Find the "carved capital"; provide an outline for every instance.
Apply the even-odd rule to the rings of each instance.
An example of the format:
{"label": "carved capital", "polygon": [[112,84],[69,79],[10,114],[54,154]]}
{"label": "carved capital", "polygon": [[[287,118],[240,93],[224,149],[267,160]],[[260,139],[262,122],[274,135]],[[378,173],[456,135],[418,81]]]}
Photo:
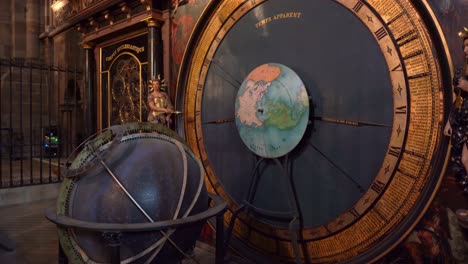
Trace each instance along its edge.
{"label": "carved capital", "polygon": [[93,49],[95,45],[94,43],[90,42],[83,42],[79,45],[81,45],[83,49]]}
{"label": "carved capital", "polygon": [[148,27],[158,27],[158,28],[162,26],[162,22],[157,20],[153,18],[150,18],[146,20]]}

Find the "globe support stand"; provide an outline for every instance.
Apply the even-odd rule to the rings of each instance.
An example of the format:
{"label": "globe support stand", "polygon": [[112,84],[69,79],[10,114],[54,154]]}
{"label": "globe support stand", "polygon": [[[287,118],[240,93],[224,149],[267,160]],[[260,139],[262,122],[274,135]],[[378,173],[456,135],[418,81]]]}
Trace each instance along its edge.
{"label": "globe support stand", "polygon": [[[287,153],[283,158],[283,163],[277,158],[267,158],[256,156],[258,159],[251,173],[251,179],[247,196],[247,199],[243,201],[235,211],[234,211],[227,230],[226,235],[225,247],[227,248],[229,245],[234,226],[235,220],[243,210],[247,214],[251,212],[266,219],[276,220],[282,222],[289,222],[288,226],[295,256],[295,263],[301,263],[300,253],[297,236],[297,232],[300,228],[302,218],[300,214],[298,201],[292,176],[287,170],[289,162]],[[259,166],[268,160],[273,160],[280,169],[282,176],[282,178],[286,180],[287,192],[287,197],[291,211],[284,212],[272,211],[259,208],[253,205],[253,202],[256,194],[259,181],[260,181],[261,175],[258,171]]]}
{"label": "globe support stand", "polygon": [[107,243],[108,247],[110,247],[111,255],[110,257],[111,263],[120,263],[120,249],[122,233],[120,232],[104,232],[103,231],[102,236]]}
{"label": "globe support stand", "polygon": [[46,209],[46,218],[61,228],[70,228],[79,229],[101,233],[107,244],[110,249],[110,259],[112,264],[120,264],[120,256],[121,234],[127,232],[141,232],[162,231],[194,224],[195,223],[207,221],[210,217],[216,217],[216,244],[215,263],[220,264],[224,263],[224,245],[223,230],[224,215],[227,209],[227,203],[217,196],[208,192],[209,202],[213,202],[212,206],[206,211],[190,216],[173,220],[160,221],[151,223],[136,223],[132,224],[124,223],[98,223],[82,221],[65,216],[60,216],[55,213],[53,208]]}

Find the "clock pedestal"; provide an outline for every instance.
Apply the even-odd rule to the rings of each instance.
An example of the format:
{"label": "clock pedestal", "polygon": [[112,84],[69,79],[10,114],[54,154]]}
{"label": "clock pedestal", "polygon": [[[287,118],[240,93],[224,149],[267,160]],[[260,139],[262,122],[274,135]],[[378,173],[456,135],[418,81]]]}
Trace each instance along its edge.
{"label": "clock pedestal", "polygon": [[[244,200],[234,212],[230,221],[226,235],[225,244],[228,248],[235,221],[240,213],[243,211],[247,214],[251,213],[261,219],[271,220],[281,222],[289,222],[289,230],[295,256],[295,263],[301,263],[301,261],[297,236],[297,231],[301,229],[302,222],[297,195],[294,185],[293,178],[288,169],[289,162],[287,154],[281,158],[267,158],[256,156],[258,160],[256,162],[251,174],[249,187],[246,200]],[[272,160],[280,169],[281,173],[281,177],[285,181],[285,185],[287,189],[287,197],[290,209],[290,211],[283,212],[267,210],[256,207],[253,203],[257,190],[258,184],[262,175],[258,170],[261,164],[268,160]]]}

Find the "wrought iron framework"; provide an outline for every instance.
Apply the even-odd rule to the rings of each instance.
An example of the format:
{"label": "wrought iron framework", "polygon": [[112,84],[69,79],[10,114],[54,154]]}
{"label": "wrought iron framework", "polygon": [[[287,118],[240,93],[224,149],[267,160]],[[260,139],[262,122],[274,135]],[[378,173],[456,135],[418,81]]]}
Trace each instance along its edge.
{"label": "wrought iron framework", "polygon": [[0,188],[7,188],[58,182],[61,181],[61,167],[75,147],[84,140],[84,116],[83,112],[84,92],[84,84],[82,70],[78,68],[51,66],[32,61],[7,59],[0,59],[0,100],[1,104],[0,127]]}

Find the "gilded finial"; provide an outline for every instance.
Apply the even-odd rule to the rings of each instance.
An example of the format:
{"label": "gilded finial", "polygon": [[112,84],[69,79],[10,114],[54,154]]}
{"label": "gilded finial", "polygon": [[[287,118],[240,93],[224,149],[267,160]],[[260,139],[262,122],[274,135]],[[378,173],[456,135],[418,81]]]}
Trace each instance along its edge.
{"label": "gilded finial", "polygon": [[463,30],[458,33],[458,35],[459,37],[464,39],[467,38],[468,38],[468,28],[466,27],[464,27]]}

